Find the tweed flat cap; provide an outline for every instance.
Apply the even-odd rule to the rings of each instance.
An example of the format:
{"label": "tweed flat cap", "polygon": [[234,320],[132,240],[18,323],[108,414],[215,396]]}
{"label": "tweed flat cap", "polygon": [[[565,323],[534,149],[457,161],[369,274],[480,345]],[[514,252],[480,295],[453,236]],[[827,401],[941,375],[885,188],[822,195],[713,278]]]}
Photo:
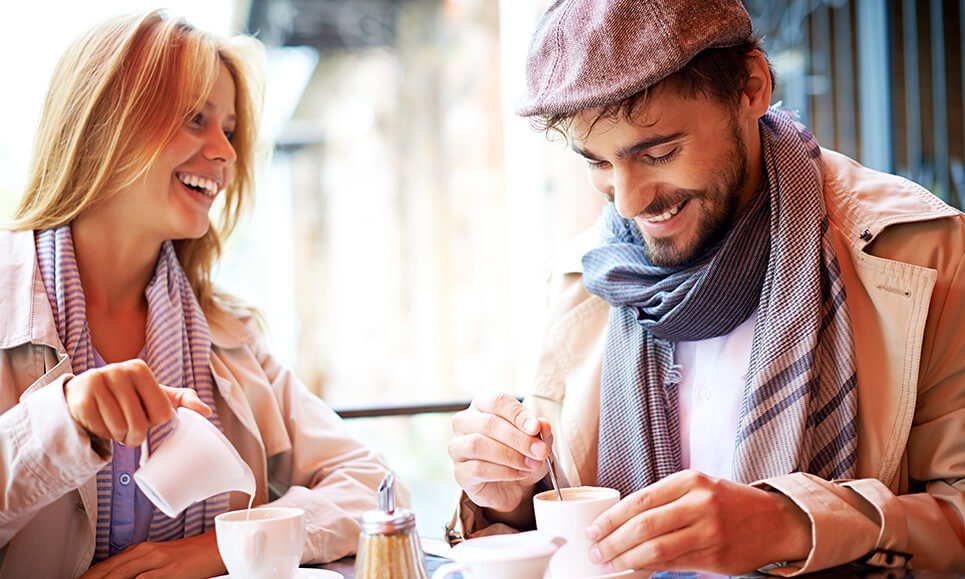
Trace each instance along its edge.
{"label": "tweed flat cap", "polygon": [[572,113],[581,110],[618,102],[656,83],[682,68],[700,52],[708,48],[735,46],[752,38],[751,19],[739,0],[556,0],[540,19],[528,55],[526,67],[526,93],[517,106],[517,114],[524,116]]}

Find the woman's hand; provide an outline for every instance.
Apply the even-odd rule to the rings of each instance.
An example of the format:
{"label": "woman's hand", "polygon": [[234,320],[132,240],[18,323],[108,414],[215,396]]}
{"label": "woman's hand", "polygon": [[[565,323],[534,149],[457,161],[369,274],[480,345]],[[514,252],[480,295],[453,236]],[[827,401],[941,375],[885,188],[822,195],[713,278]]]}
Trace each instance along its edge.
{"label": "woman's hand", "polygon": [[172,416],[172,409],[183,406],[196,411],[205,416],[210,416],[212,410],[200,400],[194,390],[189,388],[173,388],[160,385],[147,365],[141,360],[135,359],[87,371],[66,381],[64,387],[68,410],[75,421],[92,435],[107,440],[114,440],[130,447],[139,446],[145,439],[149,428],[168,421]]}
{"label": "woman's hand", "polygon": [[200,535],[184,539],[161,542],[146,542],[131,546],[109,558],[94,565],[83,575],[81,579],[118,578],[208,578],[226,574],[226,569],[218,551],[215,532],[212,530]]}

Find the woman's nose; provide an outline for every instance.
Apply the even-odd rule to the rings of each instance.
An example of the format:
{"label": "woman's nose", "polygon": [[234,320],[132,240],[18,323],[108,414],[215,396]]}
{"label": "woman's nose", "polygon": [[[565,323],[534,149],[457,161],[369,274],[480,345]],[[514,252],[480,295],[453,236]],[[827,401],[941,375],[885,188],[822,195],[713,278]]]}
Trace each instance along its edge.
{"label": "woman's nose", "polygon": [[226,134],[219,128],[212,127],[208,132],[203,151],[206,158],[225,163],[234,163],[237,158],[235,150]]}

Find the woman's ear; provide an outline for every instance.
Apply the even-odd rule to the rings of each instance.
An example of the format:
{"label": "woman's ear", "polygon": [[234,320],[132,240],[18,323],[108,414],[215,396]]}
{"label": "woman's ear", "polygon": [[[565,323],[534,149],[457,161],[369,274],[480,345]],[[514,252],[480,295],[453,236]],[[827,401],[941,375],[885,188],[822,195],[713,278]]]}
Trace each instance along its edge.
{"label": "woman's ear", "polygon": [[749,113],[756,118],[763,117],[770,105],[770,101],[773,88],[771,74],[766,58],[760,50],[754,50],[746,62],[748,70],[748,79],[744,87],[741,97],[742,104],[746,106]]}

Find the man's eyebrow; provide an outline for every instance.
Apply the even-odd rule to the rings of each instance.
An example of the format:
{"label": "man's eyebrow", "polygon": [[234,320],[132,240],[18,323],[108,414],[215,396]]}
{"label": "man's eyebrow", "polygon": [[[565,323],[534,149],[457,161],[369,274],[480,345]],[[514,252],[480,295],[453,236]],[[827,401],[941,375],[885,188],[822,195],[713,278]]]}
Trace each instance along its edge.
{"label": "man's eyebrow", "polygon": [[571,144],[571,148],[573,151],[589,160],[594,161],[600,161],[600,159],[593,154],[588,151],[583,149],[575,144]]}
{"label": "man's eyebrow", "polygon": [[[685,132],[677,132],[666,135],[656,135],[645,139],[625,148],[619,150],[616,154],[616,158],[621,160],[629,158],[636,154],[651,148],[670,142],[677,140],[685,136]],[[570,146],[573,151],[591,161],[600,161],[601,159],[591,152],[574,144]]]}

